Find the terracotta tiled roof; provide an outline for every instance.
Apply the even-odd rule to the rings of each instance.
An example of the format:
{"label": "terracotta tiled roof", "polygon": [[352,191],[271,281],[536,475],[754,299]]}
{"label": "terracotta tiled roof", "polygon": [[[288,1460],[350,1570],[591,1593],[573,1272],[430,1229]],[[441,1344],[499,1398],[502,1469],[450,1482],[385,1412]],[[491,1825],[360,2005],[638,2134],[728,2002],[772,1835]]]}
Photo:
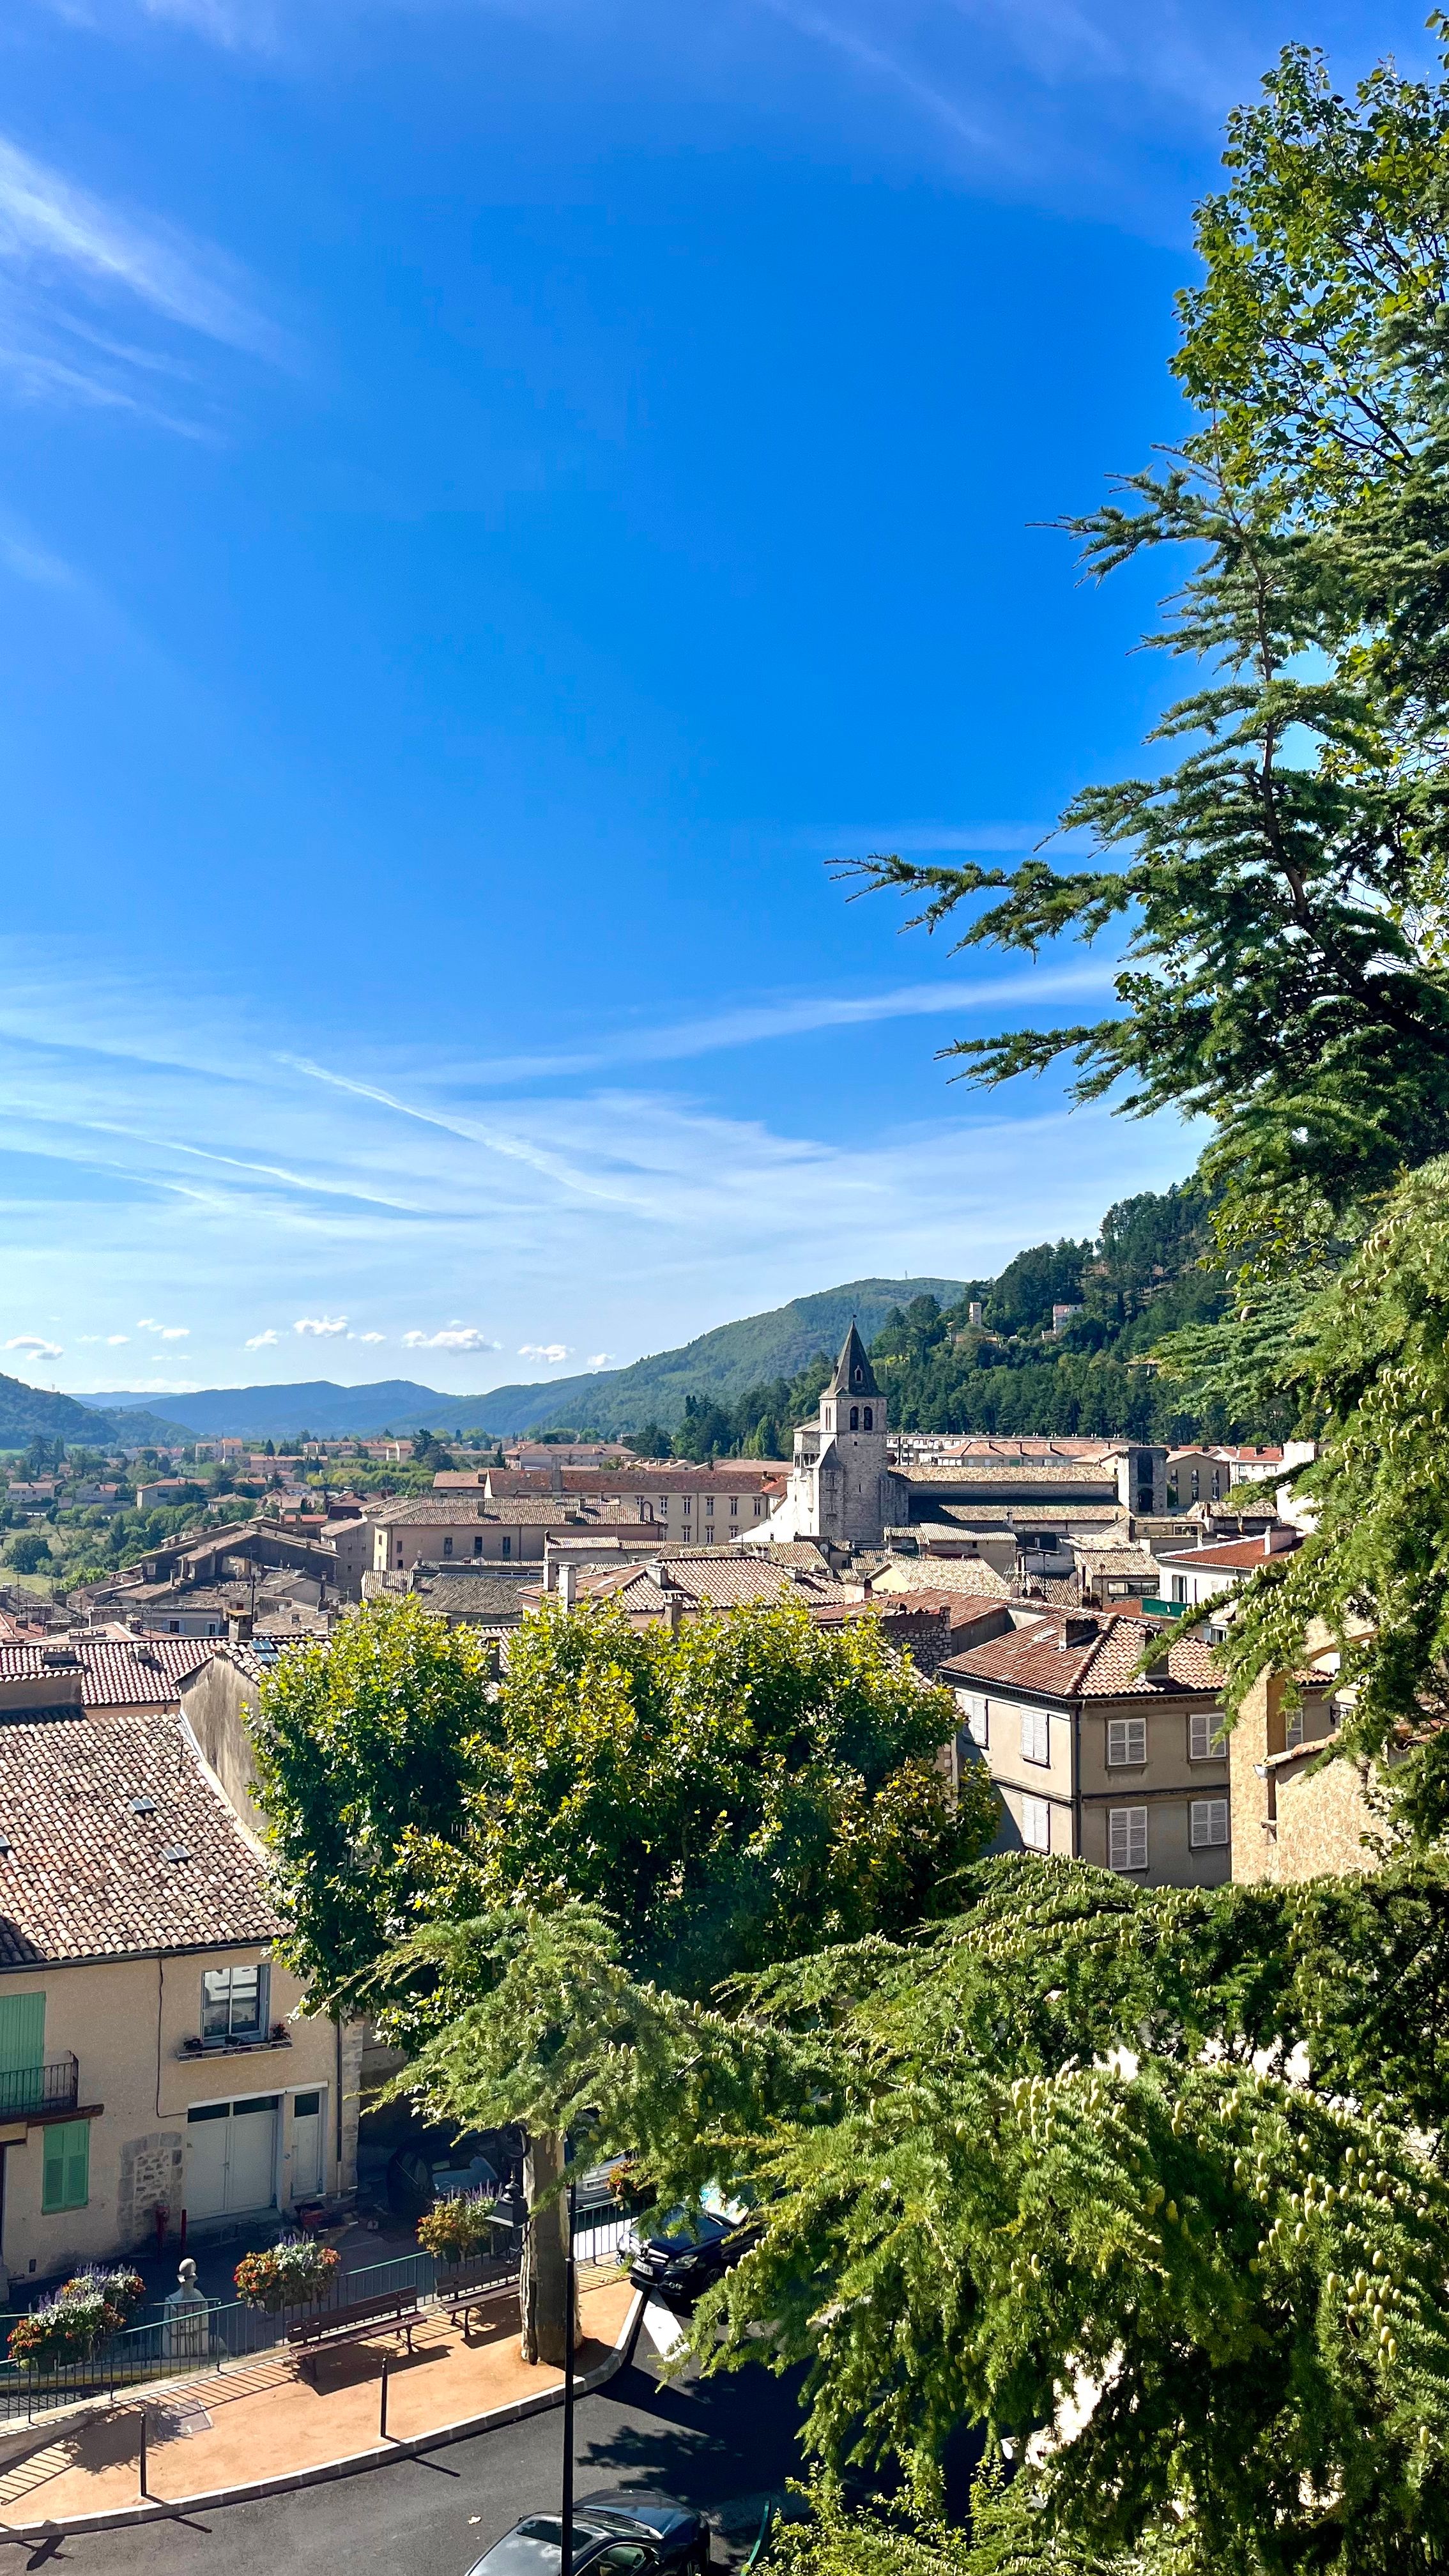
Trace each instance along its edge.
{"label": "terracotta tiled roof", "polygon": [[[1067,1618],[1048,1612],[1042,1618],[955,1657],[942,1669],[947,1679],[991,1683],[1002,1689],[1018,1687],[1040,1695],[1059,1698],[1128,1697],[1158,1698],[1181,1692],[1218,1696],[1222,1685],[1209,1647],[1195,1637],[1175,1642],[1167,1659],[1145,1675],[1134,1669],[1153,1630],[1144,1621],[1119,1614]],[[1066,1642],[1081,1633],[1081,1643]]]}
{"label": "terracotta tiled roof", "polygon": [[1108,1461],[1085,1460],[1077,1462],[1057,1458],[1027,1459],[972,1456],[958,1464],[912,1465],[899,1470],[911,1487],[957,1486],[967,1493],[979,1485],[984,1492],[1003,1485],[1014,1488],[1075,1491],[1084,1485],[1117,1487],[1116,1468]]}
{"label": "terracotta tiled roof", "polygon": [[1175,1568],[1213,1572],[1256,1571],[1277,1557],[1292,1553],[1301,1542],[1297,1533],[1285,1547],[1280,1536],[1277,1547],[1265,1550],[1263,1538],[1243,1539],[1162,1555],[1158,1562]]}
{"label": "terracotta tiled roof", "polygon": [[567,1496],[527,1495],[491,1506],[479,1491],[447,1494],[430,1493],[390,1503],[369,1516],[375,1526],[387,1528],[400,1525],[459,1526],[486,1523],[505,1526],[542,1521],[564,1522],[579,1509],[576,1501]]}
{"label": "terracotta tiled roof", "polygon": [[[88,1709],[141,1708],[176,1696],[182,1679],[198,1670],[214,1652],[216,1641],[203,1638],[149,1636],[125,1641],[113,1639],[56,1638],[44,1644],[0,1645],[0,1683],[43,1680],[52,1677],[63,1682],[80,1680],[82,1700]],[[61,1655],[78,1659],[64,1663],[57,1660]]]}
{"label": "terracotta tiled roof", "polygon": [[924,1591],[936,1594],[947,1593],[1000,1601],[1013,1595],[1014,1583],[1005,1575],[997,1572],[982,1560],[958,1558],[928,1559],[895,1558],[875,1580],[876,1593],[896,1597]]}
{"label": "terracotta tiled roof", "polygon": [[[0,1719],[0,1826],[11,1848],[0,1856],[0,1967],[270,1941],[282,1928],[265,1895],[262,1865],[174,1717],[78,1714],[73,1711],[17,1722]],[[150,1812],[136,1814],[132,1801],[155,1802]]]}

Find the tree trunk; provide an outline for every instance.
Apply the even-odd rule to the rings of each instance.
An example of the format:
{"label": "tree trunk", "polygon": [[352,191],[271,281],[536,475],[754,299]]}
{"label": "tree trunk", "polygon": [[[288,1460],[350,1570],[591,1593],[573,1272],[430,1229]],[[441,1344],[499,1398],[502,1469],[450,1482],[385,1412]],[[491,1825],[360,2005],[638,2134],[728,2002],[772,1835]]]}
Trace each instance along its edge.
{"label": "tree trunk", "polygon": [[[567,2192],[551,2188],[559,2184],[564,2170],[563,2141],[556,2132],[528,2133],[523,2179],[529,2219],[520,2276],[520,2314],[523,2360],[562,2368],[566,2354],[565,2327],[568,2213]],[[574,2347],[581,2341],[576,2306],[571,2328]]]}

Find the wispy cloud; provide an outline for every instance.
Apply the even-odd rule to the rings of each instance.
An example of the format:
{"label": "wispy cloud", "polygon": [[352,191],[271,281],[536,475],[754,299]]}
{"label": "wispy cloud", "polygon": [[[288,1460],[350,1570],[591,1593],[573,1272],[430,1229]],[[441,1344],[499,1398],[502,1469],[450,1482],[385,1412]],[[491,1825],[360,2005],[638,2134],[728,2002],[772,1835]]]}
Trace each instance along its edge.
{"label": "wispy cloud", "polygon": [[[501,1377],[500,1350],[545,1354],[527,1366],[605,1365],[832,1281],[880,1273],[965,1277],[990,1271],[1026,1241],[1093,1230],[1110,1199],[1181,1175],[1192,1149],[1174,1121],[1126,1129],[1104,1116],[997,1112],[941,1085],[928,1118],[909,1124],[892,1089],[856,1085],[849,1039],[882,997],[812,997],[604,1036],[600,1052],[661,1058],[728,1041],[757,1048],[750,1092],[779,1104],[764,1116],[735,1105],[733,1071],[710,1099],[650,1080],[518,1080],[506,1104],[482,1117],[468,1107],[474,1070],[425,1049],[379,1065],[362,1039],[333,1038],[337,1061],[323,1079],[214,991],[163,998],[134,984],[66,975],[63,959],[10,940],[0,945],[0,1116],[9,1154],[46,1175],[43,1191],[0,1194],[0,1331],[73,1347],[78,1333],[104,1333],[124,1296],[143,1344],[191,1334],[193,1378],[225,1382],[240,1348],[274,1353],[279,1375],[303,1375],[321,1343],[341,1374],[362,1376],[380,1337],[428,1359],[441,1385],[472,1389]],[[1024,974],[1011,983],[1013,1015],[1073,1007],[1065,991]],[[853,1103],[848,1133],[820,1133],[813,1112],[844,1085]],[[803,1026],[821,1051],[807,1069],[770,1053]],[[184,1277],[193,1324],[172,1324],[159,1300]],[[965,977],[955,1015],[992,1007]],[[489,1326],[468,1315],[481,1276],[488,1280]],[[432,1318],[417,1315],[420,1280],[438,1300]],[[328,1330],[257,1325],[263,1313]]]}
{"label": "wispy cloud", "polygon": [[170,1342],[189,1337],[190,1328],[164,1325],[154,1318],[138,1319],[136,1330],[151,1334],[164,1341]]}
{"label": "wispy cloud", "polygon": [[[289,356],[285,336],[262,313],[238,264],[153,219],[142,221],[119,211],[5,137],[0,137],[0,368],[22,397],[124,409],[195,436],[204,428],[193,351],[198,341],[278,364]],[[115,311],[144,324],[150,336],[143,342],[106,326]],[[23,559],[12,564],[32,578],[56,577]]]}

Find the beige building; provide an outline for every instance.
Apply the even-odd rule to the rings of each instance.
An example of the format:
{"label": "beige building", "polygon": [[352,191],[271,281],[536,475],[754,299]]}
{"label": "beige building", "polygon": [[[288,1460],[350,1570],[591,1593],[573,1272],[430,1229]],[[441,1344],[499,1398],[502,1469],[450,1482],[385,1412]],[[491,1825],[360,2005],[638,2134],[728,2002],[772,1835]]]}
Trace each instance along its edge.
{"label": "beige building", "polygon": [[1247,1695],[1228,1740],[1234,1807],[1239,1820],[1233,1867],[1234,1880],[1279,1883],[1379,1866],[1381,1854],[1373,1842],[1373,1778],[1370,1764],[1343,1756],[1325,1762],[1322,1756],[1335,1737],[1334,1671],[1302,1675],[1295,1691],[1281,1676],[1262,1677]]}
{"label": "beige building", "polygon": [[944,1663],[937,1677],[953,1686],[963,1718],[957,1758],[983,1760],[1000,1791],[1005,1813],[997,1847],[1077,1858],[1154,1885],[1216,1885],[1233,1874],[1228,1750],[1221,1733],[1221,1706],[1208,1648],[1194,1638],[1176,1642],[1166,1662],[1143,1674],[1135,1669],[1152,1632],[1144,1622],[1118,1613],[1063,1612],[1041,1615],[1033,1604],[1012,1602],[1004,1632]]}
{"label": "beige building", "polygon": [[154,2239],[158,2206],[165,2204],[173,2234],[185,2210],[189,2231],[313,2199],[354,2182],[360,2029],[298,2018],[299,1986],[271,1955],[279,1924],[267,1898],[259,1852],[175,1709],[86,1708],[78,1673],[0,1685],[0,2253],[11,2279],[46,2278]]}

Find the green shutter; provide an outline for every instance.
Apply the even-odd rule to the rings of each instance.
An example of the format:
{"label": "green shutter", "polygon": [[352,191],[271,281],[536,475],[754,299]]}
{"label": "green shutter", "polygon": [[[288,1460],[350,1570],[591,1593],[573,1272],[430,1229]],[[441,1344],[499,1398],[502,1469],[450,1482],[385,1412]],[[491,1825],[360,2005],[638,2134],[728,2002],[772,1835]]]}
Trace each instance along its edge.
{"label": "green shutter", "polygon": [[46,2214],[87,2206],[89,2187],[89,2121],[53,2124],[44,2131],[42,2210]]}
{"label": "green shutter", "polygon": [[0,1996],[0,2113],[21,2108],[39,2101],[45,2042],[45,1996],[43,1992]]}

